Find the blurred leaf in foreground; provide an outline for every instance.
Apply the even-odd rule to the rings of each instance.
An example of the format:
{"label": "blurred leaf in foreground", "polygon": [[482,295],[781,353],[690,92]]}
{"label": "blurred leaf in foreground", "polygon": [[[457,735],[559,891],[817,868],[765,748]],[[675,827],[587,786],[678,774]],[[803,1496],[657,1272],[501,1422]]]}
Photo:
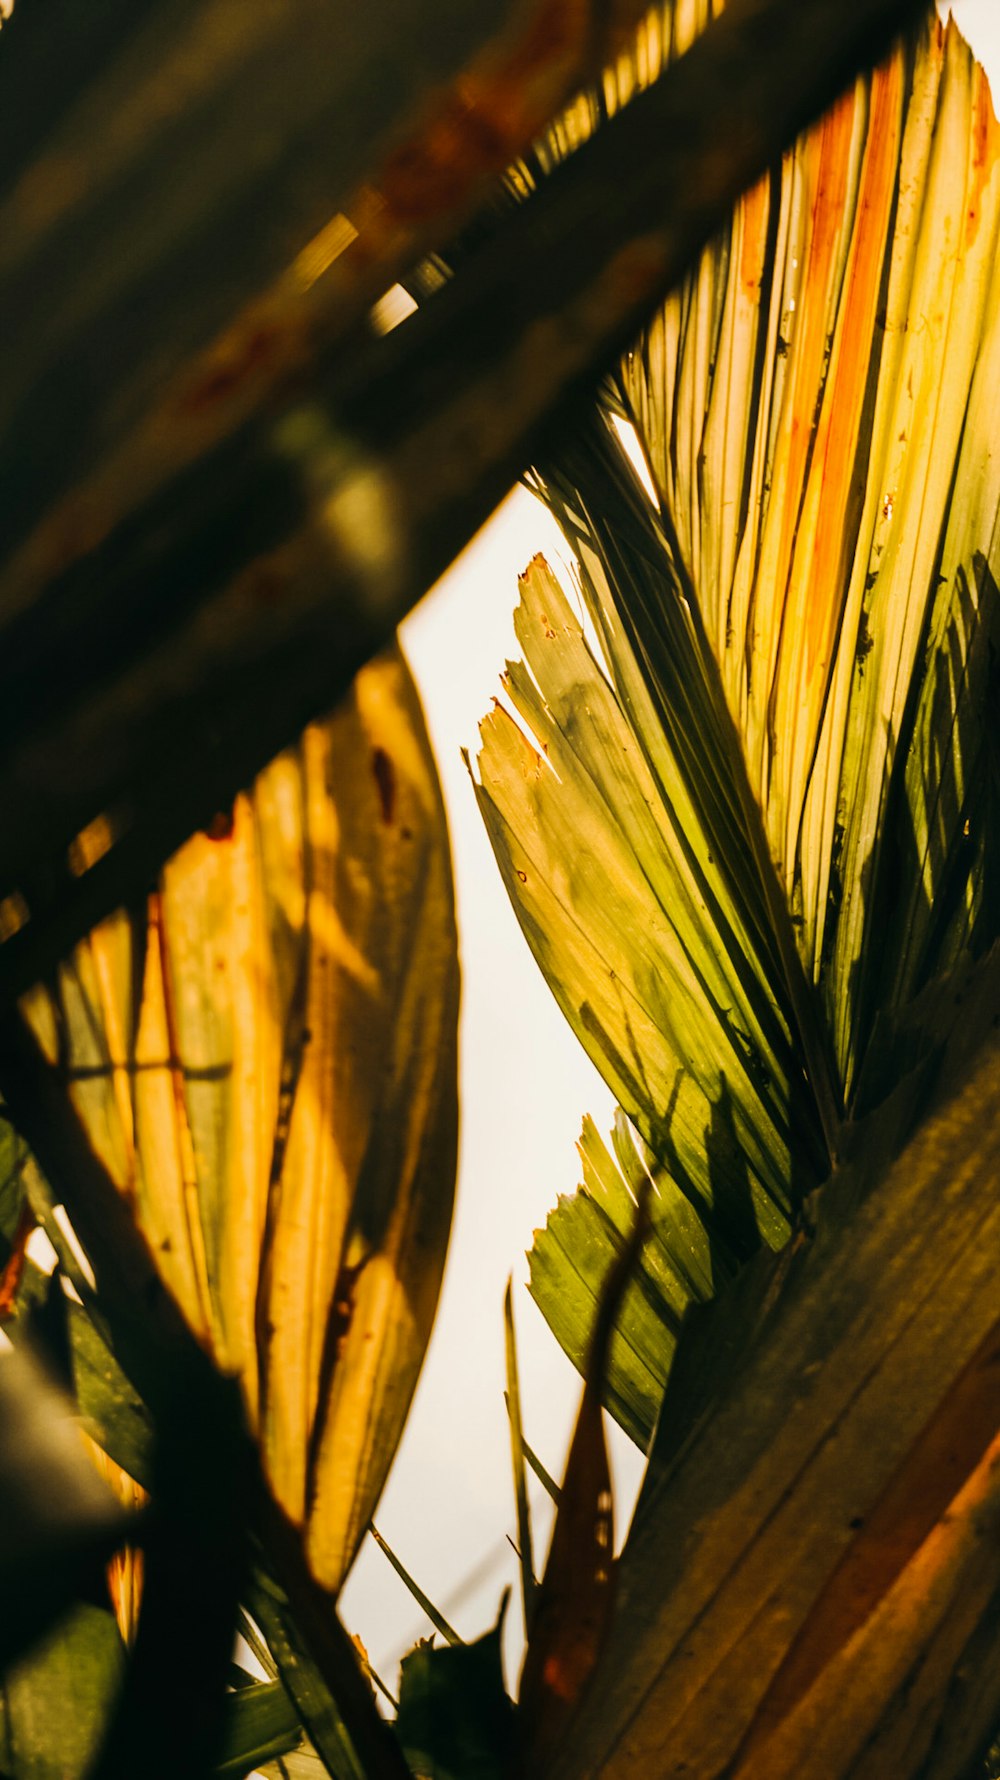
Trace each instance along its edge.
{"label": "blurred leaf in foreground", "polygon": [[0,1578],[5,1606],[0,1627],[0,1669],[27,1650],[58,1614],[71,1603],[79,1590],[100,1589],[103,1565],[127,1533],[130,1518],[92,1467],[80,1442],[69,1403],[49,1383],[41,1369],[25,1353],[0,1354],[0,1404],[4,1433],[0,1451]]}
{"label": "blurred leaf in foreground", "polygon": [[9,1780],[81,1780],[98,1748],[124,1667],[124,1651],[112,1611],[90,1602],[75,1604],[68,1617],[59,1623],[36,1651],[6,1673],[0,1693],[0,1766]]}

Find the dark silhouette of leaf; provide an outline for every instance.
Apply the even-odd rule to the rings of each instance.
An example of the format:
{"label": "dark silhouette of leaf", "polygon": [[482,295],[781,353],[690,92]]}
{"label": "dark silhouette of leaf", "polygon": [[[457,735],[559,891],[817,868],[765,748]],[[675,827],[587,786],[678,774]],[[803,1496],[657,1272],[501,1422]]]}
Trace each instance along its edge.
{"label": "dark silhouette of leaf", "polygon": [[420,1644],[402,1660],[397,1735],[415,1773],[430,1780],[505,1780],[512,1742],[514,1710],[503,1684],[501,1649],[503,1611],[494,1629],[472,1643],[436,1648],[431,1641]]}

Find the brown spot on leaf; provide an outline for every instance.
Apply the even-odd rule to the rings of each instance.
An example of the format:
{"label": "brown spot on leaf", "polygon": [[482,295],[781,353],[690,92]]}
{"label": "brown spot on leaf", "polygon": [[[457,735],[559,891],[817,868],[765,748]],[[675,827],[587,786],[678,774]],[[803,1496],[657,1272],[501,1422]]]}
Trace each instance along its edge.
{"label": "brown spot on leaf", "polygon": [[331,1305],[329,1331],[330,1342],[338,1353],[349,1332],[354,1310],[356,1285],[364,1263],[352,1267],[343,1266],[338,1275]]}
{"label": "brown spot on leaf", "polygon": [[227,812],[221,811],[216,813],[205,827],[204,832],[209,840],[218,843],[231,839],[234,831],[234,816],[231,809]]}
{"label": "brown spot on leaf", "polygon": [[12,1241],[10,1254],[0,1276],[0,1322],[7,1320],[15,1314],[17,1292],[24,1270],[27,1242],[36,1225],[36,1220],[29,1204],[25,1202],[22,1206]]}
{"label": "brown spot on leaf", "polygon": [[394,764],[388,754],[381,746],[373,749],[372,766],[379,797],[382,819],[387,824],[391,823],[394,814],[396,794],[396,781]]}
{"label": "brown spot on leaf", "polygon": [[250,601],[257,606],[266,608],[275,606],[286,596],[288,588],[287,579],[271,564],[262,560],[250,570],[245,583]]}
{"label": "brown spot on leaf", "polygon": [[207,364],[195,382],[185,391],[179,404],[179,412],[195,415],[223,404],[257,373],[270,367],[274,360],[281,341],[280,331],[275,327],[258,324],[241,336],[230,337]]}

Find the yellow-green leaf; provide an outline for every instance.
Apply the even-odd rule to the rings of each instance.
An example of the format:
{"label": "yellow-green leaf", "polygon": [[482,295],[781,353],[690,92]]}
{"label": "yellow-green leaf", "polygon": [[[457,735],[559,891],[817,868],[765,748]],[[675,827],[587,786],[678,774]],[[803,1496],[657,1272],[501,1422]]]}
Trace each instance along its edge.
{"label": "yellow-green leaf", "polygon": [[[1000,927],[1000,764],[994,739],[1000,631],[1000,483],[992,432],[1000,391],[1000,135],[986,81],[956,27],[933,22],[837,104],[738,206],[730,224],[645,329],[601,405],[533,476],[578,557],[577,606],[540,561],[522,579],[517,627],[525,661],[507,667],[502,705],[484,723],[479,800],[517,916],[563,1010],[648,1148],[655,1179],[687,1200],[709,1244],[717,1282],[760,1242],[780,1247],[804,1198],[846,1151],[850,1123],[896,1085],[878,1049],[922,992],[983,956]],[[578,1362],[587,1340],[587,1278],[608,1261],[628,1224],[585,1189],[538,1240],[532,1272],[540,1303]],[[660,1343],[639,1337],[646,1378],[612,1364],[608,1400],[633,1435],[647,1436],[650,1382],[668,1366],[674,1329],[665,1315]],[[691,0],[653,55],[675,53],[704,24],[710,6]],[[666,1203],[652,1248],[675,1262],[686,1240]],[[632,419],[653,492],[646,493],[615,428]],[[632,81],[650,77],[637,54]]]}
{"label": "yellow-green leaf", "polygon": [[[724,1247],[737,1219],[727,1222],[725,1207],[738,1197],[751,1248],[759,1230],[775,1245],[788,1233],[792,1105],[798,1073],[789,1045],[788,1017],[771,982],[776,973],[757,958],[762,909],[754,902],[750,846],[736,829],[729,844],[746,856],[749,889],[727,885],[718,844],[648,699],[643,710],[637,658],[622,634],[612,639],[619,683],[611,687],[578,619],[546,565],[537,558],[523,578],[516,624],[528,669],[509,666],[506,687],[537,748],[501,706],[484,722],[478,799],[517,915],[566,1016],[661,1164],[684,1185]],[[702,659],[684,612],[678,614],[677,654],[694,679]],[[595,564],[589,591],[596,606],[608,584]],[[733,751],[722,710],[718,760]]]}

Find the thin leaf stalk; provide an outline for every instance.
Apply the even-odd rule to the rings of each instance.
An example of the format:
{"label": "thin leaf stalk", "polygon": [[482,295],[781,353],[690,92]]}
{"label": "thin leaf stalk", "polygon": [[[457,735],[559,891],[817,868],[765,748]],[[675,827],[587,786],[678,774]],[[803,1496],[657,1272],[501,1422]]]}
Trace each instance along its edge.
{"label": "thin leaf stalk", "polygon": [[510,1432],[512,1465],[518,1532],[518,1549],[525,1634],[529,1637],[533,1618],[536,1593],[533,1559],[531,1517],[528,1501],[515,1334],[512,1294],[512,1281],[509,1277],[504,1300],[505,1348],[507,1386],[506,1399]]}
{"label": "thin leaf stalk", "polygon": [[370,1522],[369,1531],[374,1540],[421,1609],[441,1636],[452,1646],[461,1645],[464,1641],[419,1586],[374,1525]]}

